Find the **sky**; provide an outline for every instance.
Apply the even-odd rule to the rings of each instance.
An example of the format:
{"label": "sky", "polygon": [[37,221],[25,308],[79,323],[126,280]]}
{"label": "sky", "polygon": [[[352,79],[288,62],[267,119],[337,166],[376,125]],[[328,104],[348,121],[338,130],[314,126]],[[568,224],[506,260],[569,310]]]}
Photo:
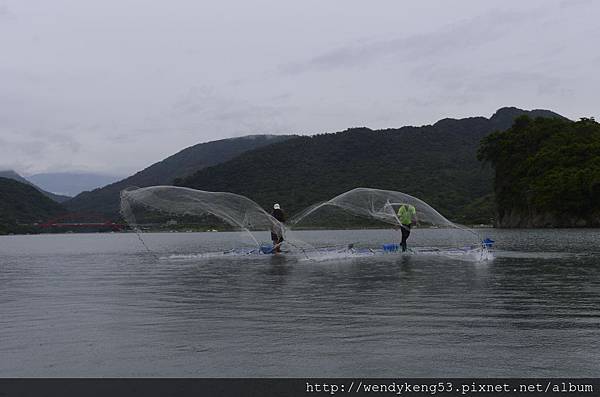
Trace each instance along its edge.
{"label": "sky", "polygon": [[596,49],[600,38],[600,1],[588,0],[438,0],[414,1],[392,0],[362,1],[348,0],[211,0],[0,0],[0,168],[14,169],[23,174],[74,171],[124,175],[132,174],[186,147],[203,142],[252,134],[311,134],[340,131],[350,127],[386,128],[429,124],[446,117],[490,116],[501,106],[515,106],[526,109],[547,108],[573,119],[599,116],[600,54]]}

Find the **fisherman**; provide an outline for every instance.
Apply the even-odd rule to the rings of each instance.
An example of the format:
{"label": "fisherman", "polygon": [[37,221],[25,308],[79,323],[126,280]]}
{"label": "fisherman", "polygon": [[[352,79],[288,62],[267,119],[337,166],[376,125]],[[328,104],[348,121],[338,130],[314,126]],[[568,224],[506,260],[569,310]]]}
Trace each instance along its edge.
{"label": "fisherman", "polygon": [[407,248],[407,240],[410,234],[411,228],[417,221],[416,210],[414,206],[409,204],[402,204],[399,208],[397,214],[398,218],[400,222],[402,238],[401,242],[402,252],[406,252]]}
{"label": "fisherman", "polygon": [[273,251],[277,253],[281,252],[281,245],[284,240],[283,235],[283,224],[285,223],[286,219],[285,213],[281,209],[280,205],[276,203],[273,207],[272,216],[282,224],[277,227],[272,228],[271,233],[271,238],[273,242]]}

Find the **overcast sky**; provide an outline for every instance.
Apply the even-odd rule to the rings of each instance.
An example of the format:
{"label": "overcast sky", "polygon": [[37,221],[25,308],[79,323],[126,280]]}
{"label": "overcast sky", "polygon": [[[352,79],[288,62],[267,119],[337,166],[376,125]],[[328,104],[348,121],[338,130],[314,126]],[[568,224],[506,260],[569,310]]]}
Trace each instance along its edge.
{"label": "overcast sky", "polygon": [[203,1],[199,0],[0,0],[0,168],[12,168],[24,174],[52,171],[91,171],[124,175],[135,172],[190,145],[222,138],[263,133],[292,133],[309,134],[338,131],[355,126],[378,128],[428,124],[445,117],[490,116],[498,107],[547,108],[574,119],[599,115],[600,81],[599,25],[600,1],[586,0],[470,1],[238,0]]}

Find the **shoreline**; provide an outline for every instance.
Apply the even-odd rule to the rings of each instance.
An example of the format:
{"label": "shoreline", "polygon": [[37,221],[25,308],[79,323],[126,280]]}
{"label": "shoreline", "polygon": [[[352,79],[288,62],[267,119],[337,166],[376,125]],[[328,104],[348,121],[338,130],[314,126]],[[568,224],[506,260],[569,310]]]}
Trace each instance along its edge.
{"label": "shoreline", "polygon": [[[556,230],[565,230],[569,231],[576,230],[589,230],[591,231],[600,230],[600,227],[575,227],[519,228],[502,228],[490,226],[467,226],[475,230],[489,230],[512,231],[531,231]],[[30,236],[65,235],[73,235],[122,234],[134,234],[137,232],[131,231],[121,231],[117,232],[112,231],[108,232],[68,232],[46,233],[14,233],[0,234],[0,238],[5,237]],[[143,234],[179,234],[202,233],[212,234],[217,233],[240,233],[245,231],[239,230],[209,230],[167,231],[156,230],[152,231],[142,231]],[[303,229],[291,229],[297,232],[322,231],[350,231],[373,230],[387,230],[392,231],[395,229],[377,228],[307,228]],[[424,229],[429,230],[434,230],[439,229],[444,230],[453,228],[421,227],[412,230]],[[250,230],[253,232],[261,232],[268,233],[268,230]]]}

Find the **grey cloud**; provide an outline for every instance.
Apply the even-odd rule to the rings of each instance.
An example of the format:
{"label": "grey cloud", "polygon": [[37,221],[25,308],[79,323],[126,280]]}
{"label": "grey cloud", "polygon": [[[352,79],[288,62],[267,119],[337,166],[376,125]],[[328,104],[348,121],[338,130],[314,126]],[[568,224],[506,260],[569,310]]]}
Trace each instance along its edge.
{"label": "grey cloud", "polygon": [[0,156],[4,158],[3,163],[11,168],[23,171],[35,170],[39,169],[40,163],[59,161],[63,163],[68,161],[73,155],[78,153],[82,150],[82,145],[75,135],[66,131],[60,132],[51,131],[41,128],[34,129],[15,129],[11,133],[5,132],[0,132],[4,136],[0,143]]}
{"label": "grey cloud", "polygon": [[280,101],[284,101],[292,98],[293,97],[293,93],[289,92],[284,92],[270,97],[271,100]]}
{"label": "grey cloud", "polygon": [[590,5],[595,1],[591,0],[562,0],[560,3],[560,7],[563,8],[577,7],[582,6],[586,6]]}
{"label": "grey cloud", "polygon": [[476,92],[495,92],[499,90],[532,90],[541,96],[560,96],[565,98],[572,94],[573,91],[563,85],[561,79],[541,73],[517,71],[506,71],[502,72],[484,75],[476,81],[469,83],[469,90]]}
{"label": "grey cloud", "polygon": [[46,148],[53,147],[65,152],[65,155],[76,153],[80,150],[82,146],[77,137],[78,132],[80,135],[81,131],[75,124],[70,126],[64,126],[60,128],[60,132],[49,131],[45,129],[36,129],[31,131],[27,134],[32,138],[32,142],[45,146]]}
{"label": "grey cloud", "polygon": [[178,118],[184,115],[192,121],[191,125],[220,129],[227,125],[237,129],[238,133],[245,132],[251,133],[262,132],[271,132],[285,129],[284,124],[281,120],[284,112],[289,111],[289,107],[285,107],[279,104],[275,105],[271,104],[264,105],[219,93],[215,88],[208,86],[192,87],[178,97],[173,104],[173,117]]}
{"label": "grey cloud", "polygon": [[479,92],[486,92],[513,87],[532,87],[547,94],[559,90],[560,79],[539,72],[515,70],[507,70],[496,72],[484,72],[474,73],[468,69],[453,69],[430,70],[428,73],[414,73],[424,80],[428,80],[445,89],[450,90],[463,90]]}
{"label": "grey cloud", "polygon": [[[410,78],[422,87],[418,95],[413,92],[400,101],[402,108],[419,109],[425,108],[448,109],[447,115],[451,117],[457,117],[456,109],[468,109],[486,104],[491,107],[487,111],[492,112],[501,106],[517,105],[526,97],[530,100],[534,98],[539,98],[543,101],[547,101],[553,98],[560,100],[573,97],[575,91],[569,86],[569,82],[555,76],[539,72],[516,70],[494,71],[474,71],[467,68],[459,68],[439,67],[434,65],[427,68],[415,68],[410,74]],[[530,107],[539,107],[537,102]],[[552,109],[560,113],[561,109]]]}
{"label": "grey cloud", "polygon": [[593,48],[600,2],[573,0],[488,0],[402,2],[382,0],[376,9],[370,2],[311,2],[299,4],[269,0],[248,6],[241,0],[226,2],[202,2],[183,0],[176,7],[166,4],[139,8],[134,3],[111,0],[33,2],[14,0],[0,0],[0,47],[3,55],[0,67],[0,161],[36,171],[80,169],[127,172],[136,171],[187,146],[216,139],[254,133],[312,133],[341,130],[352,125],[367,125],[378,128],[434,122],[439,118],[491,114],[497,104],[525,107],[548,107],[571,118],[594,114],[600,81],[595,77],[600,58]]}
{"label": "grey cloud", "polygon": [[122,145],[139,143],[140,139],[148,139],[159,135],[168,132],[164,127],[160,127],[142,127],[120,128],[116,131],[114,131],[106,136],[105,139],[110,142],[117,145]]}
{"label": "grey cloud", "polygon": [[209,86],[204,86],[200,87],[194,86],[189,88],[178,96],[175,100],[172,106],[173,112],[179,115],[197,114],[206,111],[208,106],[217,98],[214,92],[214,88]]}
{"label": "grey cloud", "polygon": [[45,151],[48,147],[47,143],[40,140],[25,139],[27,140],[12,141],[12,140],[4,142],[3,147],[4,151],[9,152],[12,154],[18,154],[25,155],[28,157],[33,157],[40,158],[44,157]]}
{"label": "grey cloud", "polygon": [[10,10],[5,4],[0,4],[0,19],[8,19],[14,17],[14,15]]}
{"label": "grey cloud", "polygon": [[375,62],[384,57],[395,57],[402,62],[410,62],[421,61],[435,57],[480,46],[498,39],[517,26],[531,23],[532,18],[538,18],[545,14],[543,9],[533,9],[522,12],[508,11],[493,11],[440,29],[427,34],[421,34],[390,40],[379,41],[357,45],[353,44],[332,50],[302,63],[293,63],[280,66],[280,70],[285,73],[296,74],[313,70],[325,70],[329,69],[361,66]]}

